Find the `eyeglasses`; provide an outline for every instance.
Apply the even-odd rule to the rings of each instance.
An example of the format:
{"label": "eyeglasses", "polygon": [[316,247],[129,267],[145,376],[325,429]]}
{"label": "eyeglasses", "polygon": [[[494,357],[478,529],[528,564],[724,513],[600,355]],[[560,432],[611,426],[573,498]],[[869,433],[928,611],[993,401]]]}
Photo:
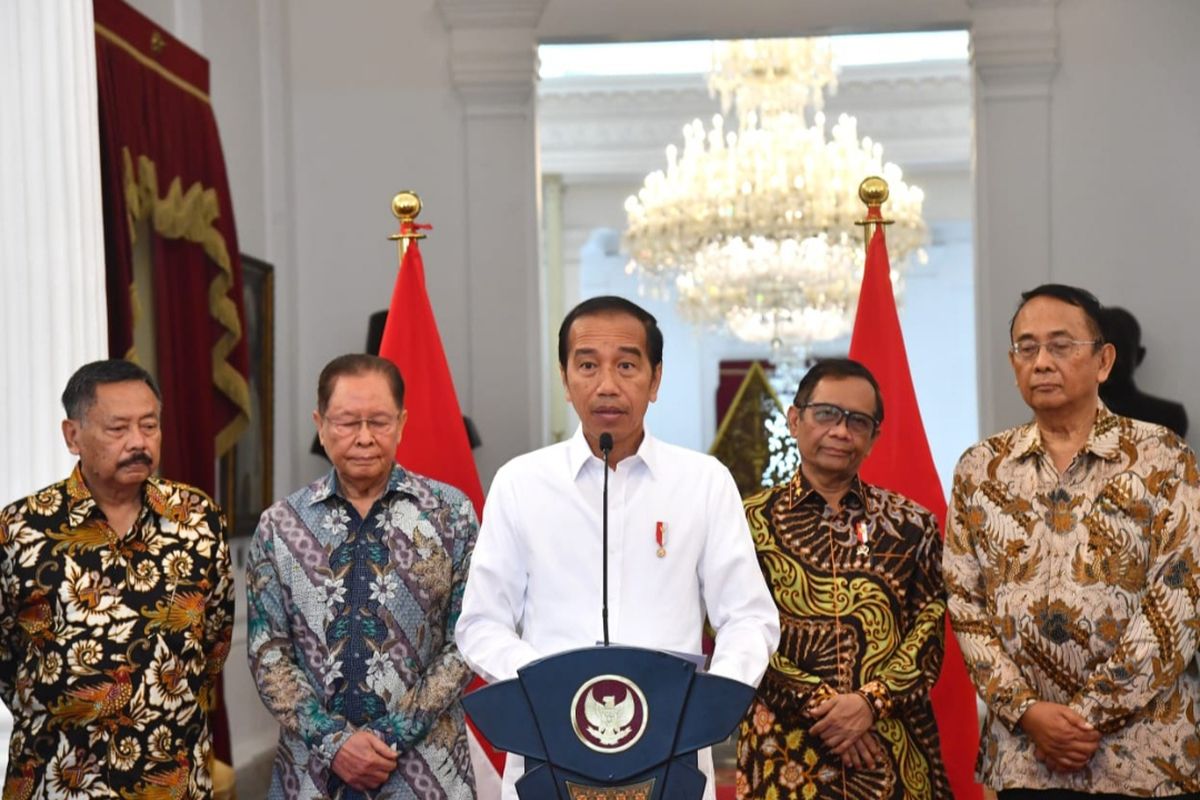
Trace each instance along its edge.
{"label": "eyeglasses", "polygon": [[861,436],[869,436],[873,434],[878,426],[878,422],[875,418],[863,413],[848,410],[834,404],[822,403],[807,403],[794,406],[801,411],[808,409],[812,412],[812,420],[820,427],[835,427],[844,420],[847,428],[851,433]]}
{"label": "eyeglasses", "polygon": [[1023,340],[1012,345],[1011,351],[1017,360],[1024,362],[1032,362],[1037,358],[1041,349],[1045,348],[1049,355],[1056,360],[1062,360],[1072,357],[1080,347],[1087,345],[1099,345],[1103,340],[1077,340],[1061,337],[1044,342],[1038,342],[1030,340]]}
{"label": "eyeglasses", "polygon": [[341,418],[334,419],[326,417],[324,418],[335,435],[342,437],[347,437],[357,434],[365,424],[372,435],[378,436],[391,434],[395,431],[400,415],[390,417],[384,416],[378,416],[357,419]]}

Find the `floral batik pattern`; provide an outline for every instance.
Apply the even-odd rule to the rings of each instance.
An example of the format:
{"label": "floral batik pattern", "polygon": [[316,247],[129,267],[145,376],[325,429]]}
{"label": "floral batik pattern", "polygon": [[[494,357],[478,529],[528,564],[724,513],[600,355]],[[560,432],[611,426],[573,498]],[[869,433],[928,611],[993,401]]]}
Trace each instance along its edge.
{"label": "floral batik pattern", "polygon": [[[1197,735],[1200,677],[1195,657],[1200,596],[1200,488],[1194,453],[1166,428],[1116,416],[1101,406],[1085,446],[1060,475],[1032,423],[1000,433],[966,451],[956,469],[946,536],[945,566],[951,619],[969,671],[989,711],[983,727],[978,778],[990,787],[1062,788],[1079,792],[1153,796],[1200,792],[1200,739]],[[1104,734],[1098,748],[1082,771],[1054,772],[1043,765],[1017,721],[1037,699],[1070,706]]]}
{"label": "floral batik pattern", "polygon": [[[943,651],[945,604],[941,570],[941,544],[936,520],[929,512],[901,496],[855,480],[836,514],[798,471],[792,482],[753,495],[744,502],[760,565],[781,614],[781,641],[741,727],[737,751],[737,797],[776,800],[911,800],[951,798],[928,692],[939,675]],[[838,693],[860,692],[877,718],[872,732],[885,755],[874,769],[849,767],[809,730],[814,721],[807,710]]]}
{"label": "floral batik pattern", "polygon": [[472,676],[455,645],[453,634],[478,525],[471,502],[459,490],[394,467],[386,491],[363,518],[340,493],[334,472],[264,511],[253,540],[248,565],[249,662],[262,699],[282,728],[269,798],[362,798],[338,778],[330,766],[338,750],[355,731],[371,730],[402,755],[389,780],[370,796],[376,800],[407,798],[474,798],[473,781],[460,694]]}
{"label": "floral batik pattern", "polygon": [[152,800],[211,796],[209,711],[229,647],[232,623],[233,593],[223,517],[209,497],[188,486],[151,477],[143,487],[143,509],[131,529],[123,535],[111,528],[88,490],[77,465],[70,477],[0,511],[0,697],[13,713],[14,723],[4,800],[36,798]]}

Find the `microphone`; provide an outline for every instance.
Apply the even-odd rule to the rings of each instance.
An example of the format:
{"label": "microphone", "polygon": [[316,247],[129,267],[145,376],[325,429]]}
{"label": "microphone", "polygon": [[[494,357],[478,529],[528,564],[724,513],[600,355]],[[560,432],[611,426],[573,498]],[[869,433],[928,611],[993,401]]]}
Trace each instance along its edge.
{"label": "microphone", "polygon": [[602,546],[603,550],[602,561],[602,611],[603,643],[605,647],[609,646],[608,607],[608,496],[609,458],[613,445],[613,438],[610,433],[605,432],[600,435],[598,443],[603,455],[604,463],[602,525]]}

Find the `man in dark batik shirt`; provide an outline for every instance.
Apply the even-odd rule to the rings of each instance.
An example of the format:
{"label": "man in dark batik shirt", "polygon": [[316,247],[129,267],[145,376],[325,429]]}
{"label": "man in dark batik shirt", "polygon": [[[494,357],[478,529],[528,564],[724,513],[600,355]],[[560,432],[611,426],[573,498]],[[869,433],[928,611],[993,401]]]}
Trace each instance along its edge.
{"label": "man in dark batik shirt", "polygon": [[831,359],[815,365],[800,382],[787,422],[801,454],[801,467],[790,482],[746,498],[745,508],[761,566],[781,614],[781,641],[741,727],[738,749],[737,797],[742,798],[870,800],[951,798],[929,696],[941,668],[945,597],[940,565],[941,543],[934,515],[902,496],[862,482],[856,473],[878,435],[884,408],[876,380],[864,366],[848,359]]}
{"label": "man in dark batik shirt", "polygon": [[131,362],[112,360],[85,364],[70,380],[62,397],[68,418],[62,425],[66,444],[80,459],[70,477],[0,510],[0,697],[13,713],[14,725],[4,798],[85,797],[158,798],[211,797],[209,713],[230,641],[233,599],[223,517],[216,505],[198,489],[153,477],[160,455],[160,394],[151,376]]}

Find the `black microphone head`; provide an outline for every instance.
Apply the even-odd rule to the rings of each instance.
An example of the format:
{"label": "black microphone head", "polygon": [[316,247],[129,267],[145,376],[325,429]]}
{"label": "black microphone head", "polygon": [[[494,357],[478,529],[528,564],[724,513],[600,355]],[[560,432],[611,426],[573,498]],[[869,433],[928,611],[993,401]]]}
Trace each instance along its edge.
{"label": "black microphone head", "polygon": [[603,453],[607,454],[610,453],[613,447],[613,438],[611,434],[607,432],[605,432],[600,435],[598,444]]}

